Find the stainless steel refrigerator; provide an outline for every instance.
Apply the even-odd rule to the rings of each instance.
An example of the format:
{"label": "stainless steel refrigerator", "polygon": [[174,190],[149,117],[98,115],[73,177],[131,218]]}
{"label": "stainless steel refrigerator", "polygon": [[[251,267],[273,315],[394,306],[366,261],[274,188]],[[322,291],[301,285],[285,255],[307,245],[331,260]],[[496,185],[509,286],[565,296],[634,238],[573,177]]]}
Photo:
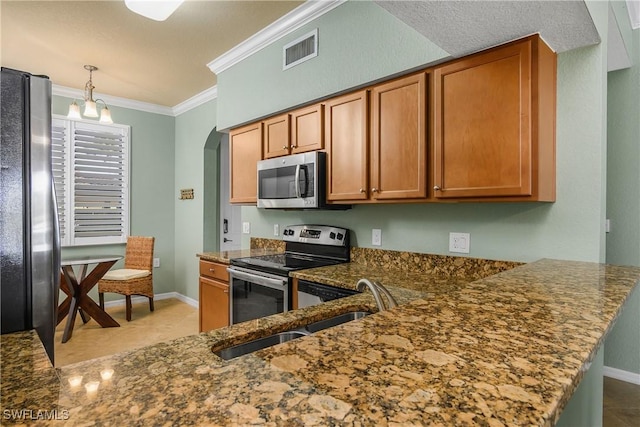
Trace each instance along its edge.
{"label": "stainless steel refrigerator", "polygon": [[54,343],[60,274],[60,244],[55,197],[53,186],[51,151],[51,83],[48,78],[6,68],[1,68],[1,115],[0,164],[1,168],[0,223],[1,229],[0,300],[1,334],[32,329],[37,331],[52,362],[54,358]]}

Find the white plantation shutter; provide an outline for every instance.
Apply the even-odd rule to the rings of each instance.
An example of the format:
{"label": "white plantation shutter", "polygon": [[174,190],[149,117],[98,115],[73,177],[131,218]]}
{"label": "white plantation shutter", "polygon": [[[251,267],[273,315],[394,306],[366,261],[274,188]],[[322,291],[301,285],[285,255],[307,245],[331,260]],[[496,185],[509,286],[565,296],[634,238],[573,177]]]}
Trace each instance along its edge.
{"label": "white plantation shutter", "polygon": [[[64,229],[67,238],[62,240],[63,245],[82,245],[120,243],[125,243],[129,227],[129,126],[105,125],[92,122],[64,120],[67,126],[65,130],[69,135],[65,149],[69,152],[66,178],[61,192],[68,201],[61,204],[66,207],[61,210],[59,205],[59,213],[65,217]],[[55,147],[52,153],[55,162],[56,151]]]}
{"label": "white plantation shutter", "polygon": [[60,238],[63,245],[68,245],[67,227],[67,215],[68,209],[67,204],[69,200],[68,196],[69,168],[69,142],[68,123],[62,120],[57,119],[53,119],[52,124],[52,169],[58,214],[60,225]]}

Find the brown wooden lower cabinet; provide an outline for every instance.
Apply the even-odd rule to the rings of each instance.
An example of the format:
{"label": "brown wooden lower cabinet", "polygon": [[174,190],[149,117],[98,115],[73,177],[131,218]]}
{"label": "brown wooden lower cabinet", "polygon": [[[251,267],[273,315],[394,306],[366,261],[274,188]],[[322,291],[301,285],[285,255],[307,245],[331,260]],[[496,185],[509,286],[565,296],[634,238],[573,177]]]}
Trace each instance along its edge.
{"label": "brown wooden lower cabinet", "polygon": [[224,327],[229,325],[229,283],[228,274],[226,270],[227,266],[223,264],[202,260],[201,259],[200,264],[199,293],[199,322],[200,332],[205,332],[214,329]]}

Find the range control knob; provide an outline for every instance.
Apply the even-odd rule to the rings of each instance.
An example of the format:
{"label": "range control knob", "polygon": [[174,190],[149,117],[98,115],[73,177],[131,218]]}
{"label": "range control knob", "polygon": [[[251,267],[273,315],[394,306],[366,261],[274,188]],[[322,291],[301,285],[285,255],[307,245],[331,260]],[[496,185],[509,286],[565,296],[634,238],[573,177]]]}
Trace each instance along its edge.
{"label": "range control knob", "polygon": [[330,232],[329,236],[331,239],[335,239],[336,238],[336,234],[334,232]]}
{"label": "range control knob", "polygon": [[338,233],[337,235],[337,239],[339,240],[343,240],[344,236],[342,233]]}

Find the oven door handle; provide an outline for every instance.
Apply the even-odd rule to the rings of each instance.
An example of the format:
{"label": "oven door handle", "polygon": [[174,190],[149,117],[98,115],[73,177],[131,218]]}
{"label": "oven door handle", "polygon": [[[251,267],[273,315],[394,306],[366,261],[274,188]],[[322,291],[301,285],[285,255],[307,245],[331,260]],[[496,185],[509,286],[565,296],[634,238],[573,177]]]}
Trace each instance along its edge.
{"label": "oven door handle", "polygon": [[236,278],[260,285],[269,287],[275,289],[281,289],[287,286],[289,280],[283,279],[275,279],[258,275],[243,272],[230,268],[227,269],[227,270],[233,278]]}

